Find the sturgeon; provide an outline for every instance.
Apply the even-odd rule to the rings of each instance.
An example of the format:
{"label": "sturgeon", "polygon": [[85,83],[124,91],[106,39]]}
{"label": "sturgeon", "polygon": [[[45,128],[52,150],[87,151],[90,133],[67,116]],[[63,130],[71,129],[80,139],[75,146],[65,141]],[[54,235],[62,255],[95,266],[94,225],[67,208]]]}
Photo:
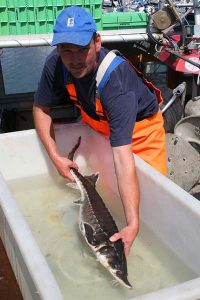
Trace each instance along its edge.
{"label": "sturgeon", "polygon": [[[99,177],[99,173],[93,174],[89,176],[83,176],[80,172],[73,168],[69,169],[73,176],[78,187],[81,193],[81,198],[74,202],[80,205],[79,218],[79,228],[88,245],[96,256],[98,261],[106,268],[117,281],[125,287],[131,289],[132,287],[128,280],[126,255],[125,257],[123,241],[121,239],[115,242],[111,242],[109,239],[112,235],[119,231],[113,218],[96,189],[96,184]],[[77,143],[67,157],[73,161],[75,153],[81,142],[81,138],[80,136]]]}

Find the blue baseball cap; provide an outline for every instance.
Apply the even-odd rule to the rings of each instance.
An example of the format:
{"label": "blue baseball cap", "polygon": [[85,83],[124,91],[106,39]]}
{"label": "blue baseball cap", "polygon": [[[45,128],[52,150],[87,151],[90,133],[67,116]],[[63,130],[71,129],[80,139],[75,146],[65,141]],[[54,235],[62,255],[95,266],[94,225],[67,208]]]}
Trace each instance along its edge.
{"label": "blue baseball cap", "polygon": [[54,46],[58,44],[64,43],[68,43],[81,46],[85,46],[89,44],[92,38],[93,34],[97,31],[95,22],[91,15],[84,9],[80,7],[76,6],[66,7],[58,16],[54,28],[53,33],[54,31],[53,39],[51,45]]}

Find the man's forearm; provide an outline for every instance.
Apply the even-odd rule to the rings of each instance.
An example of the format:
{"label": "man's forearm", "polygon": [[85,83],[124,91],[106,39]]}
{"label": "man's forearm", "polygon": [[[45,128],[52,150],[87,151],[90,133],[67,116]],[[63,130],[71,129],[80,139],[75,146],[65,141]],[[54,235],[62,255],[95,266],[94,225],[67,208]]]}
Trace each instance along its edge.
{"label": "man's forearm", "polygon": [[34,119],[35,127],[40,138],[48,154],[53,161],[53,159],[57,152],[56,147],[55,137],[53,127],[51,116],[49,114],[49,109],[47,108],[43,108],[39,106],[34,105],[33,108],[33,115]]}
{"label": "man's forearm", "polygon": [[113,148],[115,167],[117,178],[119,190],[123,205],[126,219],[128,225],[139,224],[139,188],[137,176],[135,168],[134,158],[129,144],[125,146],[117,147]]}
{"label": "man's forearm", "polygon": [[137,235],[139,230],[139,187],[135,168],[135,164],[133,155],[131,149],[131,145],[124,145],[126,146],[114,147],[113,148],[114,162],[120,195],[124,209],[127,225],[121,230],[109,238],[113,242],[117,241],[118,239],[122,239],[124,246],[125,254],[128,255],[133,242]]}
{"label": "man's forearm", "polygon": [[74,182],[74,178],[70,172],[70,168],[78,168],[77,163],[73,162],[66,157],[61,155],[58,150],[57,147],[55,137],[52,120],[50,115],[49,114],[49,109],[47,108],[42,107],[34,105],[33,110],[33,114],[35,123],[35,127],[40,138],[50,158],[51,159],[60,175]]}

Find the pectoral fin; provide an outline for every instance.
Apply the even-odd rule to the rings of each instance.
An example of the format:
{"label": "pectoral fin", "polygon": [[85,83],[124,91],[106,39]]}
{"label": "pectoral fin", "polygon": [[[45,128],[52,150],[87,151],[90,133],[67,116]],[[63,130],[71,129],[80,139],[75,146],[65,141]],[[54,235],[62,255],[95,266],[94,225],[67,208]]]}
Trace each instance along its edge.
{"label": "pectoral fin", "polygon": [[82,198],[78,198],[78,199],[73,201],[73,203],[79,205],[83,204],[83,202]]}
{"label": "pectoral fin", "polygon": [[86,223],[84,223],[82,222],[80,228],[81,226],[81,230],[86,240],[89,245],[95,247],[96,245],[97,247],[99,243],[98,242],[95,238],[95,233],[91,225],[90,227],[90,224]]}
{"label": "pectoral fin", "polygon": [[66,186],[73,189],[79,190],[79,188],[77,184],[78,183],[72,182],[68,182],[70,183],[66,183]]}

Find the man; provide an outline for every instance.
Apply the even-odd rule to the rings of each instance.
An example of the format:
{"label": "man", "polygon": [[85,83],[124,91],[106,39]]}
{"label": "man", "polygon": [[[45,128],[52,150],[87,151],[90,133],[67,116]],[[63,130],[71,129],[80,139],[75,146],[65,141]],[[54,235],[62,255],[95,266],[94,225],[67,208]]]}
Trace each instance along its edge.
{"label": "man", "polygon": [[109,51],[101,47],[101,37],[96,31],[96,25],[90,14],[80,7],[70,7],[63,10],[56,20],[52,44],[57,46],[49,56],[46,61],[39,86],[35,96],[33,111],[36,129],[49,155],[60,175],[74,182],[73,177],[70,172],[70,168],[78,168],[77,164],[60,155],[55,141],[52,120],[49,113],[52,105],[60,102],[70,97],[80,109],[83,121],[98,131],[109,136],[112,149],[119,190],[124,209],[127,226],[110,238],[113,242],[121,238],[124,243],[125,253],[128,254],[139,229],[139,189],[134,160],[133,151],[164,174],[166,173],[165,150],[165,137],[162,116],[159,110],[159,92],[150,84],[145,82],[137,73],[130,63],[124,59],[112,71],[98,99],[96,92],[96,75],[101,63]]}

